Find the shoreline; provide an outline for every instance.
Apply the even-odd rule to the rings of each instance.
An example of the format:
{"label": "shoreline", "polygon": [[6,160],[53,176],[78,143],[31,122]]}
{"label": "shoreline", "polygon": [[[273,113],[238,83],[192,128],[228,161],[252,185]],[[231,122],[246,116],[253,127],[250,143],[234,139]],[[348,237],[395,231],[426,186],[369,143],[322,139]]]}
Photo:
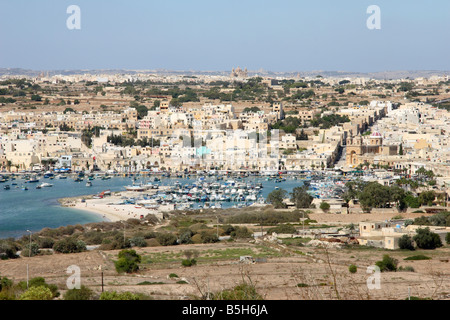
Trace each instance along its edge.
{"label": "shoreline", "polygon": [[[132,218],[139,219],[143,216],[144,217],[149,214],[153,214],[158,215],[162,214],[160,210],[152,210],[130,204],[117,204],[126,193],[127,198],[137,194],[134,192],[122,191],[120,192],[113,192],[110,196],[100,199],[94,199],[93,195],[62,198],[58,199],[61,206],[71,208],[98,216],[102,217],[104,222],[111,222],[124,221]],[[83,198],[85,202],[82,202]]]}

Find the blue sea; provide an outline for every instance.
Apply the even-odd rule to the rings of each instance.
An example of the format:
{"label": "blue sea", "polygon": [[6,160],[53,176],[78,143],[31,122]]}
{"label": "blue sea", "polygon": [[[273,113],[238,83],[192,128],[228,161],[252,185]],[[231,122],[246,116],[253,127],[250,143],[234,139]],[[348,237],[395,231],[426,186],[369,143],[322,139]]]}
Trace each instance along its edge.
{"label": "blue sea", "polygon": [[[76,182],[72,178],[62,179],[45,179],[41,177],[39,183],[24,183],[24,180],[19,179],[0,184],[0,238],[19,237],[27,233],[27,229],[33,232],[39,231],[45,227],[54,228],[62,226],[104,221],[102,216],[81,210],[60,206],[58,199],[61,198],[95,194],[108,189],[112,191],[125,191],[124,186],[133,184],[133,179],[129,177],[114,177],[108,180],[94,179],[91,187],[86,187],[86,181]],[[290,192],[295,187],[302,185],[302,181],[291,179],[278,183],[260,177],[256,178],[253,177],[241,180],[263,184],[262,196],[266,198],[269,193],[278,187]],[[160,185],[172,185],[178,180],[182,185],[195,182],[196,178],[187,179],[173,178],[161,178]],[[37,185],[45,182],[50,183],[54,186],[36,189]],[[139,179],[135,183],[144,182],[153,182],[153,178]],[[2,188],[7,184],[11,186],[10,191]],[[21,186],[28,186],[28,191],[22,190]],[[207,177],[204,181],[212,181]],[[18,185],[13,187],[12,182]]]}

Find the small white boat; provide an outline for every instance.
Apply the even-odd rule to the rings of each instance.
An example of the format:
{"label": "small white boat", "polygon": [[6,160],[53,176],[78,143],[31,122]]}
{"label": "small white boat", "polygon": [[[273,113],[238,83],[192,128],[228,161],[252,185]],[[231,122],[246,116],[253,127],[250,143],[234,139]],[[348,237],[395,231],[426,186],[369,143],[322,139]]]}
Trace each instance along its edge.
{"label": "small white boat", "polygon": [[91,187],[92,186],[92,182],[91,181],[87,181],[86,183],[86,187]]}
{"label": "small white boat", "polygon": [[39,186],[42,187],[52,187],[53,185],[54,184],[47,183],[43,183]]}
{"label": "small white boat", "polygon": [[124,188],[128,191],[145,191],[147,188],[141,185],[142,186],[135,185],[131,185],[133,186],[125,186]]}

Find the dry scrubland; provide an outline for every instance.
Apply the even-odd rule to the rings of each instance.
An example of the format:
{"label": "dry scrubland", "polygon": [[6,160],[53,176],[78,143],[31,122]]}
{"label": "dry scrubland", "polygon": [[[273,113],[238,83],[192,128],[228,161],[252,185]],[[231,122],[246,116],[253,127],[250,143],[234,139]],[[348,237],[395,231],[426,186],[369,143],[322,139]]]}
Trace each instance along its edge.
{"label": "dry scrubland", "polygon": [[[0,274],[16,281],[26,280],[26,264],[29,264],[30,277],[43,276],[48,283],[57,284],[62,294],[66,288],[67,266],[78,265],[81,269],[82,283],[97,292],[101,293],[101,275],[100,266],[104,273],[104,290],[140,292],[145,293],[155,299],[188,299],[198,297],[207,292],[215,292],[233,287],[243,281],[254,284],[258,292],[266,299],[285,300],[308,299],[386,299],[406,299],[409,287],[412,296],[437,298],[450,300],[450,247],[429,251],[389,251],[366,248],[342,249],[328,249],[306,247],[288,246],[267,242],[241,242],[160,247],[149,247],[136,249],[143,258],[140,271],[135,274],[116,274],[113,261],[117,258],[119,250],[109,251],[92,251],[74,254],[61,254],[47,255],[0,262]],[[381,277],[381,290],[368,290],[366,284],[366,268],[382,258],[386,253],[399,260],[399,266],[412,266],[416,272],[382,272]],[[194,250],[198,251],[197,266],[182,267],[180,263],[186,250]],[[238,263],[240,255],[251,255],[255,257],[265,257],[268,261],[251,264]],[[433,259],[424,261],[403,261],[405,257],[423,253]],[[355,274],[351,274],[347,268],[352,264],[359,268]],[[182,281],[188,283],[176,283]]]}
{"label": "dry scrubland", "polygon": [[[65,272],[70,265],[78,265],[81,270],[82,284],[94,290],[96,294],[101,294],[102,272],[105,291],[126,291],[143,293],[154,299],[194,299],[202,297],[208,292],[216,293],[225,289],[230,289],[243,282],[254,285],[258,293],[265,299],[284,300],[315,299],[406,299],[409,292],[414,297],[450,300],[450,245],[434,250],[398,250],[394,251],[356,246],[328,249],[304,246],[311,239],[286,239],[281,242],[256,240],[247,238],[215,243],[189,244],[170,246],[159,246],[155,239],[149,239],[145,248],[133,248],[143,257],[139,272],[132,274],[117,274],[114,264],[120,250],[97,250],[70,254],[39,255],[34,257],[0,261],[0,274],[18,282],[26,279],[26,268],[28,263],[31,277],[44,277],[49,284],[56,284],[63,296],[69,275]],[[205,210],[188,213],[174,211],[161,222],[129,220],[126,236],[130,237],[143,232],[168,232],[180,235],[185,228],[200,229],[215,234],[218,210]],[[280,219],[290,219],[299,228],[302,224],[297,220],[303,216],[303,212],[298,210],[274,210],[270,207],[259,208],[233,209],[224,210],[220,216],[221,227],[228,223],[238,226],[245,226],[254,231],[259,231],[261,227],[249,221],[264,217],[266,222],[264,229],[285,222]],[[309,218],[317,221],[317,225],[343,225],[370,220],[392,219],[398,212],[374,214],[328,214],[315,212],[305,212]],[[367,290],[366,280],[371,275],[366,273],[367,268],[381,259],[386,254],[398,260],[398,267],[412,267],[414,271],[381,272],[381,288],[377,290]],[[84,233],[76,229],[74,235],[83,236],[102,230],[100,234],[114,230],[124,231],[121,222],[87,224]],[[186,259],[186,251],[195,252],[196,266],[182,267],[181,261]],[[430,260],[405,261],[404,258],[420,254],[428,256]],[[241,255],[260,259],[255,263],[239,263]],[[424,215],[407,213],[403,216],[411,219]],[[348,267],[353,264],[357,266],[357,273],[350,273]]]}

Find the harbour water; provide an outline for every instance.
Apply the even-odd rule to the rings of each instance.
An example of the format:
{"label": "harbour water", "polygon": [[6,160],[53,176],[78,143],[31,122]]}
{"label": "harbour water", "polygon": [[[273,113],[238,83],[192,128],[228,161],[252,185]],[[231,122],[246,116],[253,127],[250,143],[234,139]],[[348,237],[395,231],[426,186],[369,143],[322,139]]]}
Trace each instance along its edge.
{"label": "harbour water", "polygon": [[[92,181],[92,186],[86,187],[86,180],[77,182],[70,178],[64,179],[46,179],[40,176],[40,181],[36,183],[26,183],[22,178],[0,184],[0,238],[17,237],[27,234],[27,230],[34,232],[38,231],[46,227],[55,228],[62,226],[104,221],[102,216],[85,211],[60,206],[58,199],[68,197],[96,194],[104,190],[119,191],[125,191],[125,186],[135,183],[155,183],[152,178],[134,180],[130,177],[113,177],[107,180],[97,178]],[[264,177],[250,177],[237,180],[241,182],[261,183],[263,187],[260,194],[265,200],[269,193],[278,187],[290,192],[296,187],[303,185],[302,181],[287,177],[285,181],[277,182],[273,179],[269,180]],[[189,179],[177,178],[163,178],[156,183],[162,186],[173,185],[177,182],[183,185],[193,183],[198,180],[193,176]],[[44,182],[49,183],[54,186],[37,189],[35,188]],[[227,203],[221,207],[225,208],[233,205],[233,203]],[[10,190],[4,190],[3,185],[10,185]],[[204,181],[214,181],[212,177],[206,177]],[[22,190],[25,185],[29,190]],[[223,183],[227,178],[217,182]]]}

